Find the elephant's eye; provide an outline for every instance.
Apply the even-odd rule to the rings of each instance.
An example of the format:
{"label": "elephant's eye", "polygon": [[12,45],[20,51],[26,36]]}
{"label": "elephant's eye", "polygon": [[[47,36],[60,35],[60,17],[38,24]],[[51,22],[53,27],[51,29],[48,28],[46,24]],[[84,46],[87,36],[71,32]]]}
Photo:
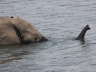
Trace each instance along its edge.
{"label": "elephant's eye", "polygon": [[36,34],[34,34],[34,41],[37,42],[38,40],[38,35]]}
{"label": "elephant's eye", "polygon": [[37,41],[37,37],[36,38],[35,36],[34,41]]}

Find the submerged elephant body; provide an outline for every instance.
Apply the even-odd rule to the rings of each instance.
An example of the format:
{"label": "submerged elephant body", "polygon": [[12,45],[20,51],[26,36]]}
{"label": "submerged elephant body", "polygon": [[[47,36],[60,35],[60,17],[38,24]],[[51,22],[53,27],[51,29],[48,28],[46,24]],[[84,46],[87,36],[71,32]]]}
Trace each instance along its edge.
{"label": "submerged elephant body", "polygon": [[18,17],[15,18],[11,17],[0,17],[0,44],[6,44],[4,45],[8,44],[12,44],[23,43],[27,44],[29,43],[40,42],[48,40],[47,39],[41,35],[41,34],[34,26],[33,27],[31,23],[25,20]]}

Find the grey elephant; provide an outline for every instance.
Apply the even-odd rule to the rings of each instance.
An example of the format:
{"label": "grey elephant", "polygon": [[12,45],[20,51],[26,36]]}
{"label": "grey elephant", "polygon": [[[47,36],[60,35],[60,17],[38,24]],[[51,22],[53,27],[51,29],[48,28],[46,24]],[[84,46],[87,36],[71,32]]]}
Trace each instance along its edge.
{"label": "grey elephant", "polygon": [[9,44],[17,44],[19,43],[28,44],[30,43],[41,42],[49,40],[47,39],[43,36],[42,35],[31,23],[25,20],[18,17],[12,18],[14,17],[0,17],[0,44],[6,45]]}

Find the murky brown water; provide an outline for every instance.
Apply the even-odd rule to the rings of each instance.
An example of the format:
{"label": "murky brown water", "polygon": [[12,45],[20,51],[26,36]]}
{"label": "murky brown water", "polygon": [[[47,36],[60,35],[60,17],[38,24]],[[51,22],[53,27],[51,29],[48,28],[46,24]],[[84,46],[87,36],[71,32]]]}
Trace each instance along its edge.
{"label": "murky brown water", "polygon": [[[22,18],[26,19],[31,22],[32,22],[35,27],[45,36],[50,40],[48,42],[31,44],[29,45],[12,45],[0,46],[0,72],[95,72],[96,70],[96,0],[0,0],[0,16],[19,16]],[[79,41],[74,40],[78,35],[82,29],[88,23],[91,29],[92,30],[88,31],[85,37],[86,42],[83,44]]]}

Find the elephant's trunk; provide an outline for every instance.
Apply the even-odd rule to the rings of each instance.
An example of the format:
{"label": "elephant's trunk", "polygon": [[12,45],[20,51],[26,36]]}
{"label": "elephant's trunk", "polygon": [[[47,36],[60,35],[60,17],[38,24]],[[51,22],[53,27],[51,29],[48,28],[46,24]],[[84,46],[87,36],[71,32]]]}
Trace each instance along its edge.
{"label": "elephant's trunk", "polygon": [[84,40],[84,38],[87,30],[91,30],[90,29],[89,25],[86,25],[81,32],[76,39],[77,40],[85,41]]}
{"label": "elephant's trunk", "polygon": [[45,42],[49,40],[43,36],[42,36],[41,40],[38,42]]}

